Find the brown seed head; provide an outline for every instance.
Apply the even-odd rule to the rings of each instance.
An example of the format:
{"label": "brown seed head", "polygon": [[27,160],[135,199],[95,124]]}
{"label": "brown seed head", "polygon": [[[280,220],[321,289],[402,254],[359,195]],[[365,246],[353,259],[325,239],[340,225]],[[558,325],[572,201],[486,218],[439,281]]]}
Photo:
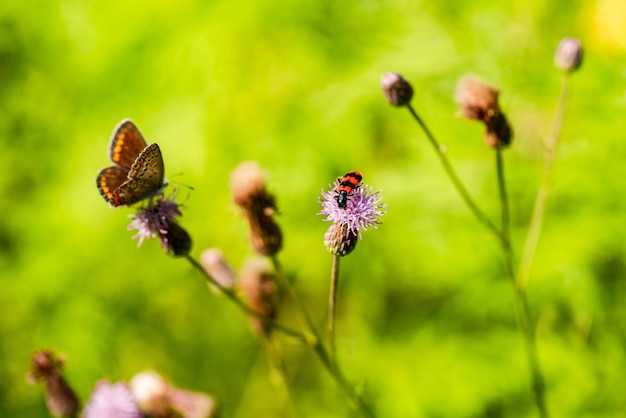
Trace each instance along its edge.
{"label": "brown seed head", "polygon": [[277,211],[275,197],[266,190],[264,177],[258,164],[254,162],[243,162],[233,172],[231,178],[231,185],[234,202],[242,208],[250,226],[250,241],[252,246],[259,254],[272,256],[282,248],[282,234],[280,228],[273,217]]}
{"label": "brown seed head", "polygon": [[34,383],[41,380],[45,385],[46,389],[46,403],[51,414],[56,417],[69,417],[74,415],[78,410],[80,406],[78,399],[75,393],[62,376],[62,368],[63,360],[55,357],[53,352],[48,350],[43,350],[35,353],[32,360],[32,366],[31,371],[28,377],[29,382]]}
{"label": "brown seed head", "polygon": [[491,148],[500,148],[508,146],[511,142],[512,138],[512,129],[505,116],[501,111],[498,101],[499,91],[494,87],[487,84],[476,77],[470,75],[462,77],[457,86],[455,97],[457,102],[460,107],[460,115],[468,119],[475,120],[485,123],[486,128],[485,141]]}
{"label": "brown seed head", "polygon": [[498,99],[499,91],[495,88],[485,83],[475,76],[468,75],[461,78],[457,86],[455,97],[456,101],[460,107],[461,115],[466,118],[486,122],[489,116],[501,112],[498,103]]}
{"label": "brown seed head", "polygon": [[234,202],[238,205],[246,208],[254,205],[256,200],[261,196],[266,196],[265,179],[260,167],[256,162],[249,161],[239,164],[231,174],[231,188]]}

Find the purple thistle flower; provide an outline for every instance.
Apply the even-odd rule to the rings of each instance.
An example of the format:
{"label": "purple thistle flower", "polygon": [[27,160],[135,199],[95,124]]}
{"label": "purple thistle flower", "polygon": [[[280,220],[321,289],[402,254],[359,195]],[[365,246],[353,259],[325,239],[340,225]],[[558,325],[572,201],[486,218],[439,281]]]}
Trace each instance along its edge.
{"label": "purple thistle flower", "polygon": [[142,418],[143,416],[139,410],[132,393],[125,383],[118,383],[112,384],[105,380],[103,380],[97,383],[89,402],[86,406],[84,414],[84,418]]}
{"label": "purple thistle flower", "polygon": [[381,191],[373,192],[372,186],[364,185],[354,190],[353,194],[348,197],[347,207],[344,209],[339,207],[336,197],[337,195],[336,189],[340,182],[336,180],[328,192],[323,189],[321,196],[318,200],[324,209],[317,214],[328,216],[323,220],[334,222],[326,233],[325,240],[327,248],[335,255],[346,255],[352,251],[356,245],[356,238],[362,239],[362,231],[371,227],[375,229],[380,222],[378,218],[387,213],[384,209],[387,205],[382,202]]}
{"label": "purple thistle flower", "polygon": [[159,238],[163,249],[171,255],[178,256],[186,255],[191,248],[191,239],[188,233],[176,222],[176,218],[183,215],[179,208],[182,206],[175,202],[172,195],[170,198],[161,197],[155,201],[151,201],[148,205],[140,208],[136,214],[130,216],[132,220],[127,230],[138,230],[132,239],[138,239],[138,247],[140,247],[145,239]]}

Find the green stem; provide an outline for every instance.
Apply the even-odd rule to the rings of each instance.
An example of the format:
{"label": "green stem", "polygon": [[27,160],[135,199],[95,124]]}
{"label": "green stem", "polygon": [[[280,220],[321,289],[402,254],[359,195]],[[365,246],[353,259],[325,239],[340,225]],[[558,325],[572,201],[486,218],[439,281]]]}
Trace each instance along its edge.
{"label": "green stem", "polygon": [[478,207],[473,200],[451,165],[445,153],[445,149],[441,147],[437,140],[410,104],[408,104],[407,107],[413,117],[418,123],[428,138],[431,144],[435,150],[446,173],[452,182],[457,191],[465,203],[479,221],[485,225],[494,235],[500,237],[500,231]]}
{"label": "green stem", "polygon": [[322,343],[320,338],[308,313],[294,288],[284,275],[284,272],[276,256],[272,256],[271,259],[276,271],[276,274],[281,286],[286,290],[296,305],[312,337],[309,340],[309,344],[316,353],[331,376],[348,397],[353,405],[364,417],[375,418],[375,416],[364,401],[346,380],[336,362],[332,360],[328,352]]}
{"label": "green stem", "polygon": [[336,360],[335,331],[336,301],[339,277],[339,272],[340,256],[334,254],[331,272],[331,279],[329,297],[328,329],[330,359],[334,364]]}
{"label": "green stem", "polygon": [[496,164],[499,195],[500,201],[502,229],[501,235],[501,239],[507,267],[507,273],[514,283],[515,275],[515,271],[513,267],[515,264],[513,252],[510,237],[510,212],[505,178],[504,165],[501,148],[496,148]]}
{"label": "green stem", "polygon": [[525,343],[527,357],[532,379],[532,386],[535,398],[535,402],[540,418],[548,418],[549,416],[545,399],[545,386],[537,354],[536,342],[532,322],[532,318],[525,290],[518,287],[513,283],[514,287],[516,303],[516,311],[519,325],[523,332]]}
{"label": "green stem", "polygon": [[278,283],[288,294],[291,299],[295,304],[303,326],[308,330],[307,334],[307,344],[312,347],[314,347],[319,343],[320,339],[319,335],[308,312],[305,307],[294,288],[286,277],[282,268],[276,256],[271,256],[270,258],[275,270]]}
{"label": "green stem", "polygon": [[352,404],[364,417],[375,418],[375,416],[356,391],[351,386],[345,378],[336,363],[331,360],[326,350],[322,344],[320,342],[315,346],[313,347],[318,356],[327,370],[349,398]]}
{"label": "green stem", "polygon": [[285,364],[282,357],[272,342],[271,337],[267,335],[263,335],[261,338],[270,364],[270,380],[275,386],[280,396],[280,403],[282,407],[278,410],[285,408],[287,415],[281,413],[280,416],[289,416],[294,418],[298,416],[293,399],[287,376]]}
{"label": "green stem", "polygon": [[501,212],[502,226],[501,242],[505,260],[506,269],[514,292],[516,317],[519,326],[524,337],[528,363],[530,370],[535,401],[540,417],[547,418],[548,414],[545,402],[545,393],[543,379],[537,355],[536,343],[532,323],[532,317],[525,290],[516,285],[515,265],[513,249],[511,244],[510,233],[510,222],[509,203],[507,195],[502,154],[501,149],[496,149],[496,160]]}
{"label": "green stem", "polygon": [[272,319],[258,312],[247,305],[238,297],[234,291],[229,288],[225,287],[208,274],[200,264],[193,258],[189,254],[184,257],[189,261],[192,266],[202,273],[204,277],[239,308],[248,314],[256,317],[263,321],[267,325],[274,329],[297,339],[303,343],[307,343],[308,339],[305,335],[297,331],[291,329],[276,322]]}
{"label": "green stem", "polygon": [[284,275],[281,266],[276,257],[270,257],[275,268],[277,277],[283,287],[289,294],[292,299],[296,304],[310,333],[304,334],[290,329],[277,323],[271,318],[265,316],[251,308],[238,298],[236,294],[230,289],[225,287],[208,274],[196,260],[187,254],[185,258],[189,261],[191,265],[202,273],[208,281],[216,287],[229,299],[238,307],[246,313],[254,316],[260,319],[271,327],[285,334],[296,338],[305,344],[313,348],[327,370],[349,398],[351,402],[362,415],[369,418],[376,418],[359,395],[352,389],[343,376],[340,370],[335,363],[331,361],[329,356],[326,350],[322,344],[311,319],[294,289]]}
{"label": "green stem", "polygon": [[546,142],[546,152],[544,164],[544,172],[540,188],[536,199],[527,237],[525,243],[519,270],[517,276],[517,286],[521,288],[527,287],[534,258],[543,224],[549,195],[553,169],[558,143],[562,128],[568,96],[570,80],[569,74],[565,73],[562,83],[560,95],[553,123],[551,135]]}

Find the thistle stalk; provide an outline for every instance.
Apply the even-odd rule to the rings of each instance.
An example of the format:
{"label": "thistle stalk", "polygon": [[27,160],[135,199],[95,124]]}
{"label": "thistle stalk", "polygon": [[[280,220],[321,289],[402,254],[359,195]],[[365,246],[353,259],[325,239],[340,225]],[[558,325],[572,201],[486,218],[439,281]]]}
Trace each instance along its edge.
{"label": "thistle stalk", "polygon": [[336,304],[337,298],[339,276],[340,256],[338,255],[333,255],[333,260],[331,272],[331,280],[329,296],[328,328],[329,353],[331,361],[334,363],[336,360],[335,331]]}
{"label": "thistle stalk", "polygon": [[549,198],[554,165],[559,139],[562,129],[568,97],[570,81],[570,73],[566,72],[563,76],[560,94],[556,110],[551,133],[546,142],[546,147],[544,165],[544,170],[539,191],[536,198],[527,237],[524,245],[521,262],[517,274],[517,286],[521,288],[527,288],[533,263],[544,221],[548,198]]}
{"label": "thistle stalk", "polygon": [[326,369],[338,385],[348,397],[354,408],[365,417],[370,418],[376,417],[362,398],[347,381],[337,363],[331,357],[323,344],[319,335],[316,330],[309,314],[294,288],[286,277],[279,261],[274,255],[271,259],[276,271],[278,281],[293,300],[312,337],[308,340],[309,344],[318,356]]}
{"label": "thistle stalk", "polygon": [[502,249],[504,256],[506,270],[512,286],[515,300],[515,308],[517,323],[523,335],[525,343],[525,348],[532,381],[532,385],[537,409],[541,418],[547,418],[548,414],[545,399],[545,386],[538,359],[537,354],[536,342],[533,327],[533,323],[525,289],[517,286],[515,266],[515,259],[510,234],[510,222],[509,203],[507,195],[502,153],[502,149],[496,148],[496,161],[501,213],[501,239]]}
{"label": "thistle stalk", "polygon": [[478,220],[489,230],[495,235],[500,237],[500,231],[478,207],[473,200],[465,187],[453,168],[448,159],[445,152],[445,148],[441,146],[433,134],[414,109],[410,104],[406,105],[409,111],[426,135],[429,141],[433,147],[448,177],[466,205]]}

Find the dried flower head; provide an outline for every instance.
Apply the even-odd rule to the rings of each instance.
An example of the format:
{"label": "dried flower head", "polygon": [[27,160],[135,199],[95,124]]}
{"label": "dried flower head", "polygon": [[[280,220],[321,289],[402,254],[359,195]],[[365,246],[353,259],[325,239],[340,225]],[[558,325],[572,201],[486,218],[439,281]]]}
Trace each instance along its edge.
{"label": "dried flower head", "polygon": [[482,121],[486,127],[485,141],[490,147],[497,148],[507,147],[511,143],[512,137],[512,130],[504,114],[501,110],[498,103],[499,91],[476,77],[472,76],[464,76],[458,83],[455,96],[457,102],[460,107],[460,115],[468,119]]}
{"label": "dried flower head", "polygon": [[128,386],[124,383],[118,383],[112,384],[106,380],[102,380],[97,383],[88,403],[85,408],[84,415],[85,418],[141,418],[143,417]]}
{"label": "dried flower head", "polygon": [[28,376],[28,381],[32,384],[41,381],[45,384],[46,390],[46,403],[51,414],[56,417],[66,417],[73,416],[78,410],[80,405],[77,396],[62,376],[62,368],[64,360],[60,358],[55,358],[54,353],[48,350],[43,350],[35,353],[32,359],[31,371]]}
{"label": "dried flower head", "polygon": [[370,227],[376,228],[380,223],[379,218],[388,212],[383,210],[386,206],[382,201],[381,191],[374,192],[370,186],[366,185],[356,188],[348,198],[348,202],[345,209],[340,207],[336,198],[338,192],[336,190],[340,183],[337,179],[328,192],[322,189],[322,194],[318,200],[322,207],[322,211],[317,215],[327,215],[325,221],[333,222],[325,236],[325,243],[331,254],[343,256],[348,254],[356,247],[356,238],[362,239],[362,231]]}
{"label": "dried flower head", "polygon": [[158,237],[163,248],[167,253],[173,256],[184,256],[188,254],[191,248],[192,243],[191,238],[185,229],[184,229],[176,222],[176,218],[183,215],[180,209],[181,206],[174,201],[173,196],[169,198],[161,197],[156,200],[152,200],[146,205],[139,208],[137,213],[131,216],[132,221],[128,227],[129,230],[135,230],[139,231],[132,237],[138,239],[138,247],[141,246],[144,240]]}
{"label": "dried flower head", "polygon": [[277,209],[274,196],[266,191],[263,173],[256,162],[243,162],[233,172],[231,176],[231,185],[234,202],[241,207],[250,227],[250,239],[252,247],[259,253],[263,255],[274,255],[282,248],[282,234],[280,228],[274,219]]}
{"label": "dried flower head", "polygon": [[583,49],[580,40],[572,37],[567,37],[562,39],[557,48],[554,58],[554,62],[556,67],[564,72],[569,73],[576,71],[581,66],[583,58]]}
{"label": "dried flower head", "polygon": [[[239,286],[249,306],[255,311],[266,317],[273,319],[276,312],[277,294],[274,271],[265,259],[254,258],[248,261],[244,266],[240,275],[239,282]],[[267,335],[270,330],[268,324],[259,318],[254,316],[250,316],[250,320],[254,329],[261,334]]]}
{"label": "dried flower head", "polygon": [[400,75],[394,72],[386,72],[381,78],[381,85],[384,96],[389,103],[394,106],[404,106],[410,103],[413,96],[413,89],[409,82]]}
{"label": "dried flower head", "polygon": [[209,418],[215,415],[216,409],[215,401],[209,396],[201,393],[185,391],[172,386],[163,378],[157,373],[150,371],[145,371],[134,376],[130,383],[131,390],[141,411],[145,414],[153,418],[169,418],[173,417],[192,418]]}
{"label": "dried flower head", "polygon": [[234,285],[236,275],[232,268],[224,258],[222,253],[223,252],[216,248],[211,248],[202,252],[200,258],[200,262],[202,266],[207,273],[211,277],[224,288],[232,288]]}

